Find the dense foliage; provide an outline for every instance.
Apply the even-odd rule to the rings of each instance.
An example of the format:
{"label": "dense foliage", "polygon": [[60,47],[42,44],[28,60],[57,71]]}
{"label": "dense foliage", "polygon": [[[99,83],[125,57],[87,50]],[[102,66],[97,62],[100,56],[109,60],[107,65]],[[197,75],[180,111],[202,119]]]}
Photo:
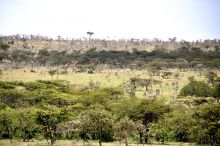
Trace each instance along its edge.
{"label": "dense foliage", "polygon": [[59,65],[64,65],[70,63],[74,60],[77,61],[77,65],[79,68],[82,64],[83,66],[90,65],[96,59],[98,64],[107,64],[111,67],[128,68],[137,68],[149,66],[165,67],[170,68],[176,67],[183,68],[195,68],[193,67],[199,68],[203,67],[220,68],[220,51],[203,51],[199,48],[181,47],[174,50],[159,49],[155,49],[152,51],[144,51],[135,49],[131,52],[125,50],[121,51],[115,51],[111,50],[107,51],[105,50],[97,51],[95,47],[85,52],[81,52],[80,50],[74,51],[73,52],[53,50],[51,51],[47,49],[42,49],[37,52],[33,52],[33,50],[14,50],[10,51],[4,50],[0,51],[0,60],[6,59],[20,64],[25,63],[26,65],[35,64],[43,66],[50,65],[54,66]]}
{"label": "dense foliage", "polygon": [[[195,142],[201,144],[210,144],[215,145],[220,144],[220,127],[219,123],[220,117],[220,107],[218,103],[201,103],[191,108],[183,106],[168,105],[162,100],[158,100],[139,99],[135,97],[128,97],[123,95],[123,91],[119,88],[105,88],[90,90],[89,87],[79,87],[72,85],[65,81],[43,81],[39,80],[34,82],[22,82],[18,81],[8,82],[0,82],[0,139],[11,139],[18,138],[27,141],[33,139],[45,139],[50,140],[51,144],[55,143],[57,139],[81,139],[85,141],[92,140],[98,140],[100,146],[105,141],[124,140],[127,146],[130,140],[140,143],[147,143],[152,140],[156,140],[165,143],[166,141]],[[215,85],[209,85],[193,80],[183,89],[187,96],[193,91],[187,86],[194,86],[194,84],[204,86],[208,89],[214,88],[218,91],[219,85],[215,79]]]}

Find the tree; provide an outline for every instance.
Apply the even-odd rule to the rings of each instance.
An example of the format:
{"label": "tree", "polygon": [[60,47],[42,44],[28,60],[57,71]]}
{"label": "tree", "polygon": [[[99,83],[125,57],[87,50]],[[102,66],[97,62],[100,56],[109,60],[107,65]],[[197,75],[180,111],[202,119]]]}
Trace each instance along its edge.
{"label": "tree", "polygon": [[0,62],[4,61],[2,60],[8,58],[8,53],[4,52],[0,52]]}
{"label": "tree", "polygon": [[0,49],[4,51],[6,51],[11,47],[9,45],[4,43],[0,43]]}
{"label": "tree", "polygon": [[17,111],[16,118],[17,116],[18,128],[19,134],[23,140],[24,141],[28,141],[36,136],[39,132],[39,127],[36,123],[35,121],[36,115],[36,114],[38,110],[34,108],[20,108],[22,109],[18,109]]}
{"label": "tree", "polygon": [[46,64],[49,60],[51,56],[50,52],[46,49],[43,49],[39,50],[37,57],[38,58],[36,58],[41,65],[46,65]]}
{"label": "tree", "polygon": [[191,130],[190,133],[191,140],[199,144],[203,144],[220,145],[220,122],[219,124],[220,118],[220,106],[219,104],[215,104],[211,103],[213,104],[205,104],[201,105],[196,109],[194,114],[193,115],[193,120],[192,127],[189,129]]}
{"label": "tree", "polygon": [[12,140],[15,135],[18,124],[16,117],[16,110],[9,108],[4,109],[6,110],[0,110],[0,131],[1,137],[5,138],[9,138],[12,144]]}
{"label": "tree", "polygon": [[165,103],[161,100],[152,100],[142,99],[140,100],[134,97],[133,97],[129,100],[123,100],[117,104],[114,107],[116,111],[115,112],[119,118],[128,117],[135,122],[137,130],[137,131],[139,135],[140,142],[144,143],[148,143],[148,135],[149,129],[151,124],[157,122],[164,114],[169,112],[170,110],[169,106],[163,104]]}
{"label": "tree", "polygon": [[193,79],[189,82],[189,83],[182,88],[180,92],[180,96],[190,96],[203,97],[207,97],[212,96],[212,91],[210,87],[203,81],[197,81]]}
{"label": "tree", "polygon": [[144,137],[142,136],[146,135],[145,131],[146,133],[146,128],[144,124],[143,124],[141,120],[137,120],[136,122],[135,120],[135,125],[138,133],[139,135],[139,141],[140,143],[144,143]]}
{"label": "tree", "polygon": [[[13,89],[5,89],[0,89],[0,102],[5,104],[13,108],[16,108],[24,106],[28,104],[28,101],[24,99],[27,99],[27,93],[25,92]],[[12,87],[14,86],[6,83],[2,83],[2,86],[5,86],[7,88],[8,85],[8,88],[11,86]]]}
{"label": "tree", "polygon": [[92,32],[88,31],[87,33],[89,36],[89,42],[91,40],[91,36],[94,35],[94,32]]}
{"label": "tree", "polygon": [[214,46],[216,54],[217,53],[219,53],[220,51],[220,46]]}
{"label": "tree", "polygon": [[[79,120],[81,120],[82,128],[84,129],[81,129],[83,133],[84,138],[92,137],[94,139],[98,139],[99,143],[99,146],[102,146],[102,141],[105,140],[111,141],[113,138],[113,123],[112,116],[110,113],[103,109],[101,109],[95,108],[97,109],[93,109],[83,112],[81,115],[82,118]],[[86,128],[85,125],[89,125],[90,126]]]}
{"label": "tree", "polygon": [[148,144],[148,135],[149,129],[151,124],[158,121],[160,117],[164,116],[162,115],[169,112],[170,110],[169,106],[164,105],[163,101],[159,100],[157,101],[145,100],[141,100],[141,101],[133,107],[135,108],[131,110],[128,114],[129,117],[135,121],[140,120],[143,125],[145,126],[145,130],[143,133],[143,131],[141,132],[145,135],[141,135],[141,133],[139,133],[141,137],[139,138],[142,139],[144,138],[146,144],[147,142]]}
{"label": "tree", "polygon": [[55,144],[55,143],[57,139],[58,134],[57,132],[58,126],[62,123],[66,122],[68,119],[68,114],[66,110],[61,110],[58,108],[50,106],[50,107],[45,110],[39,111],[37,114],[36,122],[43,127],[42,128],[42,129],[44,136],[47,140],[50,139],[51,145]]}
{"label": "tree", "polygon": [[9,55],[7,51],[10,47],[9,45],[4,43],[0,42],[0,61],[1,63],[3,59],[8,58]]}
{"label": "tree", "polygon": [[214,85],[215,83],[216,78],[217,80],[217,74],[212,71],[211,71],[207,73],[206,76],[207,79],[209,84]]}
{"label": "tree", "polygon": [[125,145],[128,146],[128,139],[134,132],[136,128],[135,125],[135,123],[127,117],[123,117],[125,118],[120,119],[120,121],[116,123],[115,127],[116,135],[120,138],[124,139],[125,141]]}
{"label": "tree", "polygon": [[213,97],[216,98],[217,102],[219,102],[220,96],[220,77],[216,77],[218,78],[214,81],[213,93]]}
{"label": "tree", "polygon": [[85,113],[81,113],[79,117],[79,121],[80,121],[78,125],[79,125],[79,134],[80,132],[79,136],[82,138],[83,142],[83,146],[85,146],[85,142],[91,138],[90,131],[90,122],[86,120],[88,120],[88,115]]}
{"label": "tree", "polygon": [[183,106],[177,107],[179,108],[175,107],[172,112],[165,115],[164,117],[160,118],[158,122],[154,124],[151,125],[149,134],[153,136],[156,140],[161,142],[164,143],[167,141],[187,142],[191,141],[190,140],[189,135],[190,135],[190,131],[192,120],[192,115],[193,113],[191,109],[184,108]]}
{"label": "tree", "polygon": [[53,81],[53,77],[57,72],[57,70],[55,69],[53,70],[49,70],[48,72],[52,78]]}

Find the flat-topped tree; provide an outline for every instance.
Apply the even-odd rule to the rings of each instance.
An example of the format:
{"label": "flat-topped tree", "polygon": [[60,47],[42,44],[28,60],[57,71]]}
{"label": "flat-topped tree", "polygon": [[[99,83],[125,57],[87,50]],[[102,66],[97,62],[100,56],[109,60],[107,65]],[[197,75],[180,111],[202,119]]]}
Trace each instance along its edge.
{"label": "flat-topped tree", "polygon": [[94,32],[88,31],[87,33],[89,37],[89,42],[91,40],[91,36],[94,35]]}

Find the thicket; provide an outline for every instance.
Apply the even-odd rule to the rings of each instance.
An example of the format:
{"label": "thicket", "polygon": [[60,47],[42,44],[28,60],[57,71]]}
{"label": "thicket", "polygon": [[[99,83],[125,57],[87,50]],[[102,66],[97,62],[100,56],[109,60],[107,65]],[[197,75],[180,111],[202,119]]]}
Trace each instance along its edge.
{"label": "thicket", "polygon": [[[128,97],[124,96],[123,90],[119,88],[97,88],[91,91],[89,86],[80,88],[75,85],[70,84],[66,81],[41,81],[27,82],[16,81],[10,82],[0,82],[0,139],[22,139],[26,141],[33,139],[46,139],[53,144],[59,139],[81,139],[85,141],[92,140],[98,140],[100,145],[105,141],[110,141],[119,140],[124,141],[127,146],[130,141],[140,143],[148,143],[154,140],[164,143],[169,141],[190,142],[195,142],[199,144],[207,144],[216,145],[220,144],[220,126],[219,122],[220,118],[220,107],[219,103],[199,103],[192,108],[184,106],[167,105],[164,100],[160,99],[153,100],[145,99],[141,99],[134,97]],[[185,93],[180,96],[197,95],[197,90],[194,94],[187,86],[194,86],[196,90],[202,86],[215,90],[214,97],[219,97],[219,85],[218,78],[215,78],[213,84],[207,84],[193,80],[183,88],[181,94]],[[203,92],[199,92],[198,96],[206,96]]]}

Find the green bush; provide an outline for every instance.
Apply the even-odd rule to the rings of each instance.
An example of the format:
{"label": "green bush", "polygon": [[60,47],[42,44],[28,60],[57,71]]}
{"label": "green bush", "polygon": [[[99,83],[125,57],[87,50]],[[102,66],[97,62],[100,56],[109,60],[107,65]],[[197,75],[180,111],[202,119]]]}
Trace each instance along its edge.
{"label": "green bush", "polygon": [[189,81],[191,82],[189,83],[182,88],[180,92],[180,96],[189,96],[204,97],[208,97],[212,96],[212,88],[207,85],[209,84],[207,84],[203,81],[197,81],[193,79],[194,80]]}
{"label": "green bush", "polygon": [[199,144],[203,144],[220,145],[220,122],[219,124],[220,118],[220,105],[218,104],[202,104],[204,105],[200,105],[195,111],[195,112],[192,117],[193,117],[193,121],[191,126],[190,129],[190,137],[192,141],[197,143]]}

